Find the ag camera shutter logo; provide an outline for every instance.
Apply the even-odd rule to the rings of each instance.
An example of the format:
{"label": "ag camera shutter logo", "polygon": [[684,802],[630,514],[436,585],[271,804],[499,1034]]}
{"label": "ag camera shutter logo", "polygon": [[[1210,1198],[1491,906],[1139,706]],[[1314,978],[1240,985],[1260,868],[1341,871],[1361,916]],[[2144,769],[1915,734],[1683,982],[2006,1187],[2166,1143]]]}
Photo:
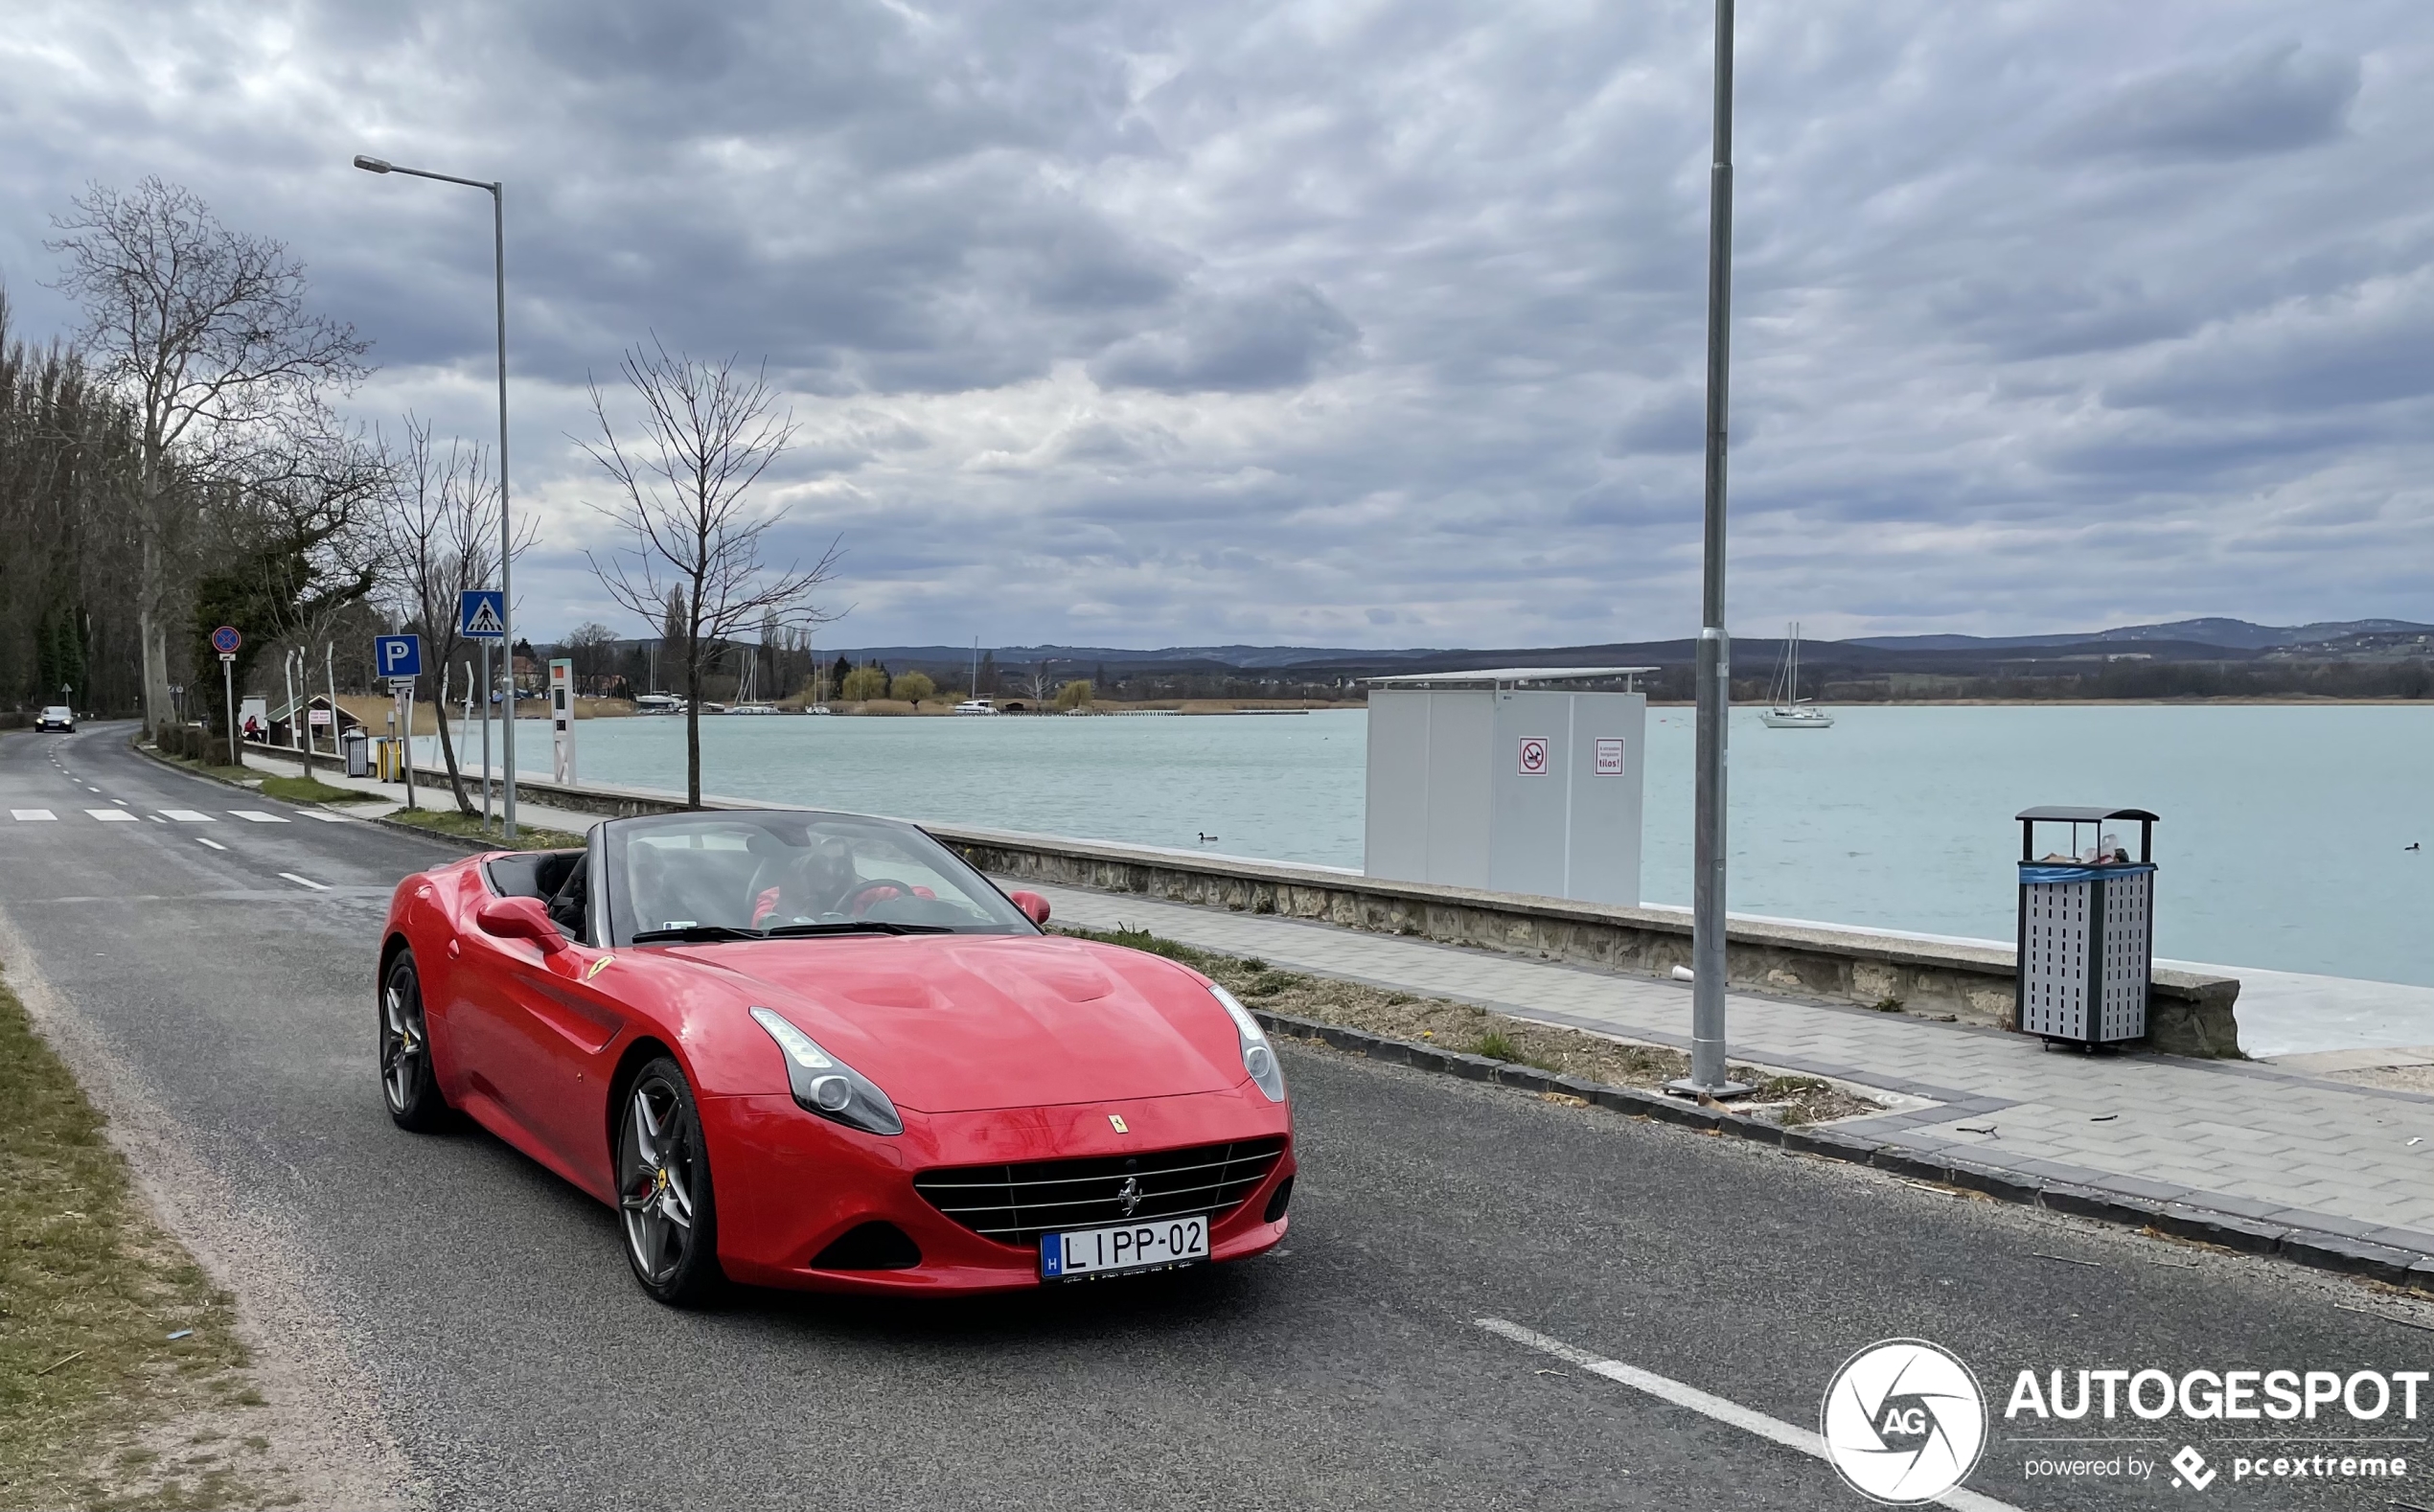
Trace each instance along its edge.
{"label": "ag camera shutter logo", "polygon": [[1883,1504],[1907,1505],[1928,1502],[1964,1481],[1977,1464],[1985,1445],[1987,1424],[1985,1398],[1973,1372],[1956,1355],[1923,1340],[1895,1339],[1870,1345],[1847,1360],[1829,1384],[1821,1409],[1821,1430],[1829,1461],[1853,1490]]}

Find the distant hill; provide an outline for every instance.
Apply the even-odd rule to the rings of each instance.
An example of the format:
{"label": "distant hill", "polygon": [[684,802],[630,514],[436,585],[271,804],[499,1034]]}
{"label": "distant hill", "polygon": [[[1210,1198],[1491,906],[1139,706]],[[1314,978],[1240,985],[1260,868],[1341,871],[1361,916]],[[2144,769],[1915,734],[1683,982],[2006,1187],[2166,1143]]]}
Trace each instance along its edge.
{"label": "distant hill", "polygon": [[[1449,653],[1428,648],[1381,650],[1247,645],[1141,649],[1051,645],[980,648],[980,653],[994,656],[1000,664],[1067,663],[1102,663],[1112,666],[1187,666],[1199,664],[1261,670],[1350,660],[1366,663],[1435,657]],[[931,646],[871,647],[820,653],[824,660],[841,654],[850,660],[924,665],[968,663],[975,657],[974,647]]]}
{"label": "distant hill", "polygon": [[2095,631],[1992,637],[1955,634],[1859,637],[1842,644],[1887,650],[1930,651],[1984,651],[2007,648],[2042,648],[2123,642],[2166,641],[2248,650],[2316,644],[2360,635],[2402,633],[2434,633],[2434,625],[2386,619],[2315,623],[2294,627],[2262,626],[2233,618],[2210,617],[2162,624],[2124,627]]}

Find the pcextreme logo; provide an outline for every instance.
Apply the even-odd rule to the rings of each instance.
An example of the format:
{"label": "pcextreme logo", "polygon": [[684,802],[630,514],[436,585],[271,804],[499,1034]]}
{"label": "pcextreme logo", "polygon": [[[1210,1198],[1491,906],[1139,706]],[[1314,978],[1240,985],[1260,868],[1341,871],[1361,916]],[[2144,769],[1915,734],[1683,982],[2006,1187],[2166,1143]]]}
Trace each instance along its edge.
{"label": "pcextreme logo", "polygon": [[1984,1395],[1970,1367],[1950,1352],[1924,1340],[1895,1339],[1873,1343],[1851,1356],[1831,1378],[1821,1409],[1821,1431],[1830,1463],[1853,1490],[1883,1504],[1907,1505],[1929,1502],[1963,1482],[1977,1465],[1987,1436],[1987,1416]]}

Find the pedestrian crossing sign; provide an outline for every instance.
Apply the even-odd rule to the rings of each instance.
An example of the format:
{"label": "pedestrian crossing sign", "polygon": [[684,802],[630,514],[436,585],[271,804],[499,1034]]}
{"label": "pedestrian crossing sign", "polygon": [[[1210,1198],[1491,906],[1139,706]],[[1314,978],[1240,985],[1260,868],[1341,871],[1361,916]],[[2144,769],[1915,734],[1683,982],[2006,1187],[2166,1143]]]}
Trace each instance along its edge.
{"label": "pedestrian crossing sign", "polygon": [[503,639],[505,634],[503,594],[497,590],[467,590],[460,593],[460,636],[470,639]]}

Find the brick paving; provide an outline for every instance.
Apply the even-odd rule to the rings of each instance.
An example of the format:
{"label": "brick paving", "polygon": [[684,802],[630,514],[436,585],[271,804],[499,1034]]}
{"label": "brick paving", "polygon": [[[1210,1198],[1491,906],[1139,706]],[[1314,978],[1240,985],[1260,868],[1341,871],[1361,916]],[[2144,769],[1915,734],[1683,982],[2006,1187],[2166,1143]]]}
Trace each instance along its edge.
{"label": "brick paving", "polygon": [[[1931,1103],[1834,1126],[1888,1145],[1956,1156],[2028,1177],[2369,1242],[2434,1257],[2434,1095],[2339,1083],[2261,1064],[2046,1051],[2039,1041],[1997,1031],[1841,1006],[1730,994],[1729,1038],[1734,1062],[1833,1078]],[[1058,920],[1098,929],[1125,924],[1215,951],[1261,958],[1279,967],[1427,996],[1453,997],[1532,1019],[1688,1049],[1690,1005],[1688,985],[1321,925],[1022,882],[1050,900]]]}

